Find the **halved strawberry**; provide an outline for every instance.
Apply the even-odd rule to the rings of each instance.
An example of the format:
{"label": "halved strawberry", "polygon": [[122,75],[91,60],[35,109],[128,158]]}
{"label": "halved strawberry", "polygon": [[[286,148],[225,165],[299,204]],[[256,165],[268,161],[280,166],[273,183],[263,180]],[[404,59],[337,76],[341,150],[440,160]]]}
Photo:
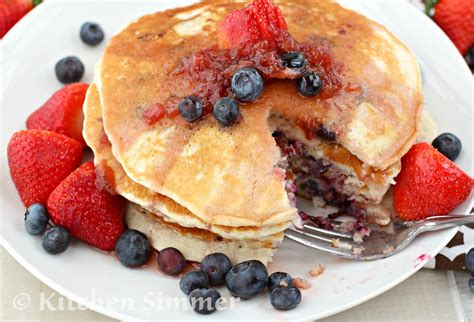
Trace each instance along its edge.
{"label": "halved strawberry", "polygon": [[71,172],[79,166],[82,158],[82,147],[80,143],[75,140],[63,135],[54,132],[39,130],[32,130],[28,131],[21,131],[15,133],[10,141],[7,149],[8,161],[11,177],[25,206],[29,206],[34,203],[41,203],[45,204],[50,194],[62,180],[68,176]]}
{"label": "halved strawberry", "polygon": [[275,45],[275,39],[282,30],[287,31],[288,27],[286,22],[281,13],[280,9],[269,0],[256,0],[243,9],[234,11],[230,13],[223,19],[219,25],[218,34],[218,39],[220,47],[225,48],[235,48],[243,45],[252,44],[265,40],[272,46]]}
{"label": "halved strawberry", "polygon": [[97,179],[93,162],[89,162],[84,164],[62,181],[51,194],[47,202],[47,207],[53,223],[64,227],[74,236],[102,250],[110,251],[114,249],[116,241],[125,230],[125,226],[123,217],[124,211],[125,201],[120,195],[112,195],[106,188],[100,189],[99,186],[105,186],[95,181]]}
{"label": "halved strawberry", "polygon": [[76,140],[85,146],[85,142],[82,136],[83,123],[84,117],[82,109],[88,87],[88,85],[83,83],[75,83],[66,86],[54,93],[50,99],[42,106],[28,117],[26,124],[28,129],[40,129],[52,131],[68,136]]}
{"label": "halved strawberry", "polygon": [[426,0],[426,9],[429,15],[434,7],[433,18],[438,25],[448,36],[456,46],[462,55],[465,55],[472,46],[474,46],[474,0]]}
{"label": "halved strawberry", "polygon": [[473,180],[452,162],[427,143],[420,143],[413,146],[409,152],[402,159],[402,170],[395,180],[396,182],[393,193],[394,207],[399,217],[404,220],[416,220],[423,219],[430,216],[445,215],[451,211],[468,197],[473,187]]}
{"label": "halved strawberry", "polygon": [[36,5],[41,2],[38,0],[2,0],[0,3],[0,40],[6,34],[13,25],[17,22],[26,14]]}

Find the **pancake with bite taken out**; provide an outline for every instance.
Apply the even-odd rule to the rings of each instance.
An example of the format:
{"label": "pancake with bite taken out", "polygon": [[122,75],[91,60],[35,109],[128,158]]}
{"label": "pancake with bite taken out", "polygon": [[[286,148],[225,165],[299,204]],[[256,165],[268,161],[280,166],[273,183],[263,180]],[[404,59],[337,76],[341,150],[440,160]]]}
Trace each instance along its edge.
{"label": "pancake with bite taken out", "polygon": [[[300,0],[277,1],[288,24],[290,34],[299,42],[321,53],[320,58],[327,63],[320,66],[323,77],[331,86],[317,98],[306,98],[299,95],[292,80],[271,80],[266,83],[263,94],[257,102],[241,105],[241,118],[235,126],[223,129],[210,114],[193,123],[187,122],[176,113],[176,102],[197,90],[190,77],[186,77],[186,68],[205,54],[218,53],[217,32],[219,23],[227,13],[243,7],[244,3],[228,3],[206,2],[142,17],[112,39],[105,51],[96,80],[101,98],[105,131],[112,145],[113,154],[131,179],[150,190],[170,198],[206,223],[234,227],[264,227],[288,222],[295,218],[296,210],[287,190],[286,168],[281,165],[282,154],[272,135],[277,132],[292,142],[296,141],[303,145],[302,157],[314,163],[323,163],[331,169],[318,174],[294,171],[297,177],[313,176],[318,186],[312,194],[330,196],[324,199],[327,203],[352,201],[374,205],[380,202],[400,168],[399,160],[416,140],[422,104],[420,74],[415,58],[405,46],[382,26],[331,1],[308,2]],[[144,112],[157,104],[166,105],[166,117],[151,123],[144,116]],[[323,127],[331,138],[316,136]],[[326,181],[327,185],[318,184],[318,180]],[[204,48],[214,48],[203,54]]]}
{"label": "pancake with bite taken out", "polygon": [[[140,18],[111,39],[97,68],[95,79],[86,99],[84,137],[93,150],[99,174],[130,202],[127,213],[128,226],[146,232],[155,248],[172,247],[189,250],[187,259],[198,260],[211,250],[223,252],[237,260],[255,258],[268,262],[287,228],[308,220],[318,224],[323,213],[334,218],[346,214],[369,223],[387,225],[391,219],[391,211],[383,199],[400,170],[400,160],[418,138],[423,100],[419,68],[413,55],[400,41],[380,25],[332,1],[281,0],[274,2],[281,10],[264,0],[256,0],[246,8],[243,2],[205,1],[188,7],[169,10]],[[212,108],[219,98],[235,95],[230,86],[232,77],[237,70],[246,66],[255,67],[264,80],[264,91],[255,102],[240,103],[240,114],[235,123],[226,127],[212,115]],[[194,121],[186,120],[178,110],[178,102],[192,95],[203,105],[203,115]],[[306,72],[316,73],[321,80],[321,90],[312,98],[297,89],[297,80]],[[304,54],[306,64],[296,69],[284,64],[281,55],[294,51]],[[296,195],[312,200],[316,213],[312,219],[296,208]]]}

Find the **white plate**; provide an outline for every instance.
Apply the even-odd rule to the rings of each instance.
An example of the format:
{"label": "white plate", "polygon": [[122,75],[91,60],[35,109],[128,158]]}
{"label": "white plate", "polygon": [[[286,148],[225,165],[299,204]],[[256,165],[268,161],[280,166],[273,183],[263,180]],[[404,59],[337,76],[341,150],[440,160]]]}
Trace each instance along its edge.
{"label": "white plate", "polygon": [[[49,256],[41,249],[39,237],[31,236],[24,232],[23,221],[24,209],[9,177],[6,156],[6,146],[13,132],[24,128],[26,117],[61,86],[55,78],[53,69],[57,60],[71,54],[79,56],[87,66],[84,81],[91,82],[93,75],[93,68],[106,42],[97,48],[89,48],[81,42],[78,36],[79,28],[84,21],[97,21],[102,25],[109,37],[135,18],[142,15],[192,1],[120,1],[90,1],[86,3],[77,1],[48,1],[37,8],[18,24],[1,42],[2,51],[1,158],[1,234],[5,248],[27,269],[42,281],[62,294],[96,311],[119,319],[202,319],[206,318],[248,320],[262,319],[275,320],[321,318],[344,310],[368,300],[395,286],[416,272],[450,240],[455,233],[455,229],[423,236],[402,253],[387,259],[373,262],[353,262],[322,254],[288,241],[284,242],[269,270],[287,271],[296,276],[307,277],[309,269],[321,263],[326,266],[326,272],[321,277],[311,278],[312,288],[303,292],[303,301],[297,309],[287,312],[279,312],[271,308],[267,296],[261,296],[253,300],[237,303],[234,310],[221,311],[207,318],[179,308],[166,308],[167,299],[184,299],[178,288],[178,280],[166,277],[156,272],[155,265],[140,269],[126,269],[113,256],[101,253],[81,242],[74,242],[66,252],[58,256]],[[471,75],[460,55],[442,32],[426,17],[416,9],[400,1],[373,1],[346,1],[346,5],[360,11],[381,22],[408,44],[420,60],[424,78],[426,106],[438,123],[442,131],[452,131],[462,139],[465,148],[457,163],[472,176],[472,108]],[[472,199],[457,209],[457,213],[467,213],[472,205]]]}

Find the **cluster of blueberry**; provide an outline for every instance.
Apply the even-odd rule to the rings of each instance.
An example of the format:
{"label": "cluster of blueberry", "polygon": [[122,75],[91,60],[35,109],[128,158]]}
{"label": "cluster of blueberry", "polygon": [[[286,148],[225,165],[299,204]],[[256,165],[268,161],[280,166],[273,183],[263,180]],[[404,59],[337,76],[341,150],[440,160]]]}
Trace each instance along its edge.
{"label": "cluster of blueberry", "polygon": [[471,248],[469,252],[465,255],[465,265],[467,269],[471,274],[471,276],[469,280],[469,287],[471,292],[474,293],[474,248]]}
{"label": "cluster of blueberry", "polygon": [[[202,314],[209,314],[217,310],[221,297],[219,291],[213,287],[225,285],[233,296],[246,300],[262,293],[267,287],[270,292],[270,302],[278,310],[289,310],[294,308],[301,302],[301,293],[298,288],[294,287],[292,278],[288,273],[278,272],[274,273],[269,276],[265,265],[259,261],[255,260],[246,261],[234,266],[226,255],[221,253],[214,253],[206,256],[201,262],[199,270],[186,273],[181,279],[179,285],[181,291],[189,297],[189,302],[195,312]],[[151,255],[151,246],[146,236],[138,231],[130,229],[123,233],[117,242],[115,249],[117,257],[122,264],[128,267],[138,267],[147,263]],[[175,276],[181,274],[186,266],[186,261],[180,250],[170,247],[160,250],[157,258],[158,266],[163,273]]]}
{"label": "cluster of blueberry", "polygon": [[[84,74],[85,70],[84,65],[78,57],[74,56],[68,56],[58,61],[55,67],[56,76],[59,81],[64,84],[69,84],[79,82],[82,78]],[[97,23],[87,22],[81,26],[80,33],[80,37],[82,41],[86,44],[90,46],[96,46],[103,41],[104,37],[104,33],[101,27]]]}
{"label": "cluster of blueberry", "polygon": [[[116,244],[115,249],[116,255],[121,263],[125,266],[130,267],[137,267],[145,265],[150,259],[152,252],[152,247],[146,235],[134,229],[128,229],[121,235]],[[186,260],[180,251],[174,248],[170,247],[160,251],[157,257],[157,264],[162,272],[168,275],[178,275],[184,271],[186,264]]]}
{"label": "cluster of blueberry", "polygon": [[293,286],[292,278],[288,273],[278,272],[274,273],[269,276],[266,268],[264,264],[257,260],[251,260],[243,262],[233,266],[227,256],[221,253],[214,253],[206,256],[201,263],[200,270],[187,273],[181,279],[179,285],[182,292],[189,296],[189,301],[194,310],[198,313],[203,314],[207,314],[217,311],[221,296],[218,290],[212,287],[225,285],[233,296],[246,300],[250,299],[264,292],[265,288],[268,288],[270,295],[270,301],[272,306],[280,310],[289,310],[295,308],[301,302],[301,293],[298,288]]}
{"label": "cluster of blueberry", "polygon": [[[237,99],[241,102],[250,102],[254,101],[260,96],[263,91],[264,83],[263,79],[259,72],[254,67],[245,67],[236,71],[232,78],[231,85],[232,91]],[[220,99],[214,104],[213,111],[213,115],[221,125],[226,126],[233,125],[238,119],[240,115],[240,110],[239,105],[236,99],[232,97],[225,97]],[[179,112],[184,119],[189,122],[193,122],[199,119],[204,114],[203,105],[197,97],[193,96],[188,96],[181,100],[181,101],[178,105]]]}
{"label": "cluster of blueberry", "polygon": [[68,247],[71,240],[71,236],[65,228],[60,226],[55,226],[47,229],[50,217],[46,209],[42,204],[36,203],[28,207],[25,216],[25,228],[27,232],[33,235],[39,235],[44,233],[42,241],[42,247],[48,254],[58,254],[64,252]]}
{"label": "cluster of blueberry", "polygon": [[[237,70],[234,74],[231,80],[231,90],[235,97],[225,97],[220,99],[214,104],[213,111],[213,115],[222,126],[230,126],[237,122],[240,115],[240,110],[238,102],[247,103],[256,101],[262,93],[264,88],[264,79],[257,69],[253,67],[244,67]],[[317,95],[323,89],[323,81],[317,73],[310,71],[305,71],[297,81],[297,88],[302,95],[308,97]],[[204,110],[201,101],[195,96],[188,96],[181,100],[177,107],[181,115],[187,122],[193,122],[199,119],[203,114]],[[303,71],[306,64],[305,56],[300,52],[290,52],[281,55],[281,62],[284,67]]]}

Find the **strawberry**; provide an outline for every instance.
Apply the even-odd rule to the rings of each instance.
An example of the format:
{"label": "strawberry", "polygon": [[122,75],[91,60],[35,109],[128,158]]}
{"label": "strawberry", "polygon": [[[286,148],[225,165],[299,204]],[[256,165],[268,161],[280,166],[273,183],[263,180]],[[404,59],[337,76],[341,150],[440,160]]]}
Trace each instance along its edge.
{"label": "strawberry", "polygon": [[47,208],[53,223],[64,227],[74,236],[102,250],[109,251],[113,250],[116,242],[125,229],[123,216],[125,203],[123,198],[118,195],[113,195],[105,189],[99,189],[95,169],[93,162],[87,162],[71,174],[62,182],[58,186],[51,194],[47,202]]}
{"label": "strawberry", "polygon": [[420,143],[413,146],[409,152],[402,159],[402,169],[395,181],[397,182],[394,187],[393,196],[394,208],[400,218],[404,220],[416,220],[423,219],[430,216],[442,215],[446,215],[466,199],[469,195],[473,186],[473,180],[452,162],[427,143]]}
{"label": "strawberry", "polygon": [[50,194],[60,182],[79,166],[82,158],[82,147],[80,143],[75,140],[63,135],[54,132],[38,130],[16,132],[13,136],[8,145],[7,151],[8,161],[11,176],[14,183],[25,206],[29,206],[34,203],[40,203],[45,204]]}
{"label": "strawberry", "polygon": [[235,48],[244,45],[253,44],[263,40],[268,41],[270,45],[275,45],[275,39],[280,31],[287,31],[288,27],[286,22],[281,13],[280,9],[269,0],[256,0],[243,9],[234,11],[228,14],[221,22],[218,29],[218,37],[219,45],[223,48]]}
{"label": "strawberry", "polygon": [[85,142],[82,136],[82,132],[84,116],[82,109],[88,87],[88,85],[83,83],[76,83],[65,86],[56,92],[37,110],[30,115],[27,120],[26,125],[28,129],[40,129],[52,131],[68,136],[80,142],[84,146]]}
{"label": "strawberry", "polygon": [[41,1],[35,0],[2,0],[0,3],[0,40],[7,33],[10,28],[32,9],[36,5]]}
{"label": "strawberry", "polygon": [[433,13],[433,19],[438,25],[448,36],[453,42],[463,56],[467,53],[470,47],[474,45],[474,4],[473,0],[428,0],[426,3],[426,9],[429,14]]}

